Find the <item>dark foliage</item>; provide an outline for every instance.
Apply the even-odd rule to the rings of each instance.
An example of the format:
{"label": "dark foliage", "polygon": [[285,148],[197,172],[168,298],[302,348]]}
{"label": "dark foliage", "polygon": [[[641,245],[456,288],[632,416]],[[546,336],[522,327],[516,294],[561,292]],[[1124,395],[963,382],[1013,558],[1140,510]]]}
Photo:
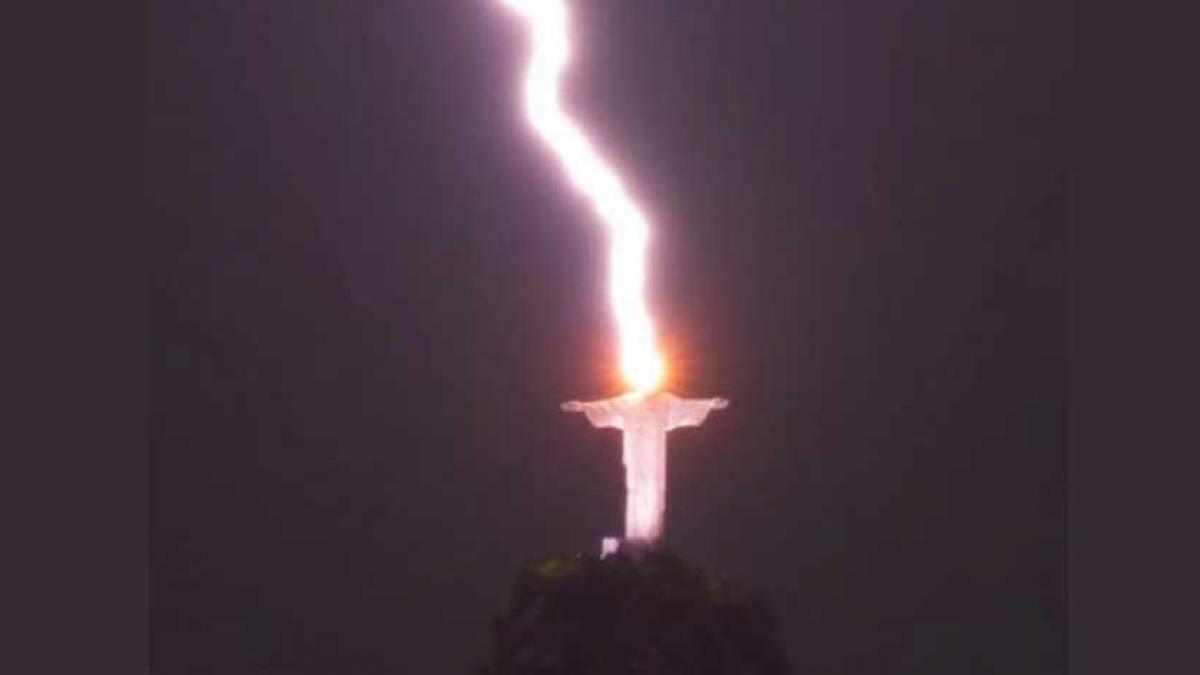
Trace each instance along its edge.
{"label": "dark foliage", "polygon": [[637,560],[621,554],[603,558],[586,555],[546,558],[527,565],[517,577],[507,611],[492,622],[493,644],[490,663],[479,670],[480,675],[599,675],[636,674],[659,675],[773,675],[791,672],[777,636],[775,618],[764,600],[739,596],[723,581],[713,578],[668,552],[654,551]]}

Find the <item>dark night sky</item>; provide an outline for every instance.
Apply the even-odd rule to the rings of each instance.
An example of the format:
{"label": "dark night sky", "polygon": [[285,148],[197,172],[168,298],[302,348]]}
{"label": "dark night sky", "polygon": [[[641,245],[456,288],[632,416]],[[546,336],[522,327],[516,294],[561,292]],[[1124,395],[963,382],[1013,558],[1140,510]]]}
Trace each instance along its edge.
{"label": "dark night sky", "polygon": [[[149,168],[157,240],[150,292],[152,662],[156,673],[462,673],[485,655],[487,619],[501,607],[515,570],[532,555],[597,549],[600,536],[619,532],[623,497],[617,436],[557,411],[559,401],[616,393],[604,290],[604,233],[522,119],[517,88],[527,47],[522,23],[490,0],[392,0],[388,2],[161,2],[152,19]],[[828,673],[1048,673],[1065,671],[1066,460],[1065,185],[1059,116],[1069,62],[1069,15],[1053,3],[895,2],[574,1],[576,57],[566,83],[568,99],[654,220],[652,294],[680,395],[727,395],[733,406],[671,439],[667,539],[678,552],[773,600],[795,665]]]}

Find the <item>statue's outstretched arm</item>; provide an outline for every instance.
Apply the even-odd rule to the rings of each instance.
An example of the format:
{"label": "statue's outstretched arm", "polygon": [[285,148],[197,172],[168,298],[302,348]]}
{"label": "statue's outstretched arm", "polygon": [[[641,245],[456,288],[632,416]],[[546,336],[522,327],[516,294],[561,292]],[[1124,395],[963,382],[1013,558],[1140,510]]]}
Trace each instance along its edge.
{"label": "statue's outstretched arm", "polygon": [[621,417],[616,407],[611,400],[605,400],[586,402],[574,400],[561,403],[561,410],[568,412],[584,412],[593,426],[600,428],[623,428]]}
{"label": "statue's outstretched arm", "polygon": [[721,396],[707,399],[678,399],[674,400],[671,407],[669,428],[696,426],[702,424],[711,410],[717,410],[727,408],[730,402]]}

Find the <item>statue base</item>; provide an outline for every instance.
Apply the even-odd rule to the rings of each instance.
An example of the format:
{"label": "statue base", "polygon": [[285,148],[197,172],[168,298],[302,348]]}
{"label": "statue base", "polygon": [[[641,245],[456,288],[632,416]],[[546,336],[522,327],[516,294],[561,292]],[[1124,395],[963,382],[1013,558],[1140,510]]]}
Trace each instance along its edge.
{"label": "statue base", "polygon": [[635,560],[641,560],[646,553],[657,547],[657,541],[647,539],[632,539],[617,537],[604,537],[602,541],[601,559],[619,553],[626,555]]}

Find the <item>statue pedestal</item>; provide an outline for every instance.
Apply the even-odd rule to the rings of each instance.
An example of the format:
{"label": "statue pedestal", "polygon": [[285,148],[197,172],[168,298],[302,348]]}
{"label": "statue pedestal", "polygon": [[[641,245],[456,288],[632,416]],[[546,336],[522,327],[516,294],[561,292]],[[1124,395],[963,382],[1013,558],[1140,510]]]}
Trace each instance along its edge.
{"label": "statue pedestal", "polygon": [[656,541],[648,539],[633,539],[617,537],[605,537],[602,541],[601,559],[619,553],[624,554],[635,560],[641,560],[647,552],[656,547]]}

